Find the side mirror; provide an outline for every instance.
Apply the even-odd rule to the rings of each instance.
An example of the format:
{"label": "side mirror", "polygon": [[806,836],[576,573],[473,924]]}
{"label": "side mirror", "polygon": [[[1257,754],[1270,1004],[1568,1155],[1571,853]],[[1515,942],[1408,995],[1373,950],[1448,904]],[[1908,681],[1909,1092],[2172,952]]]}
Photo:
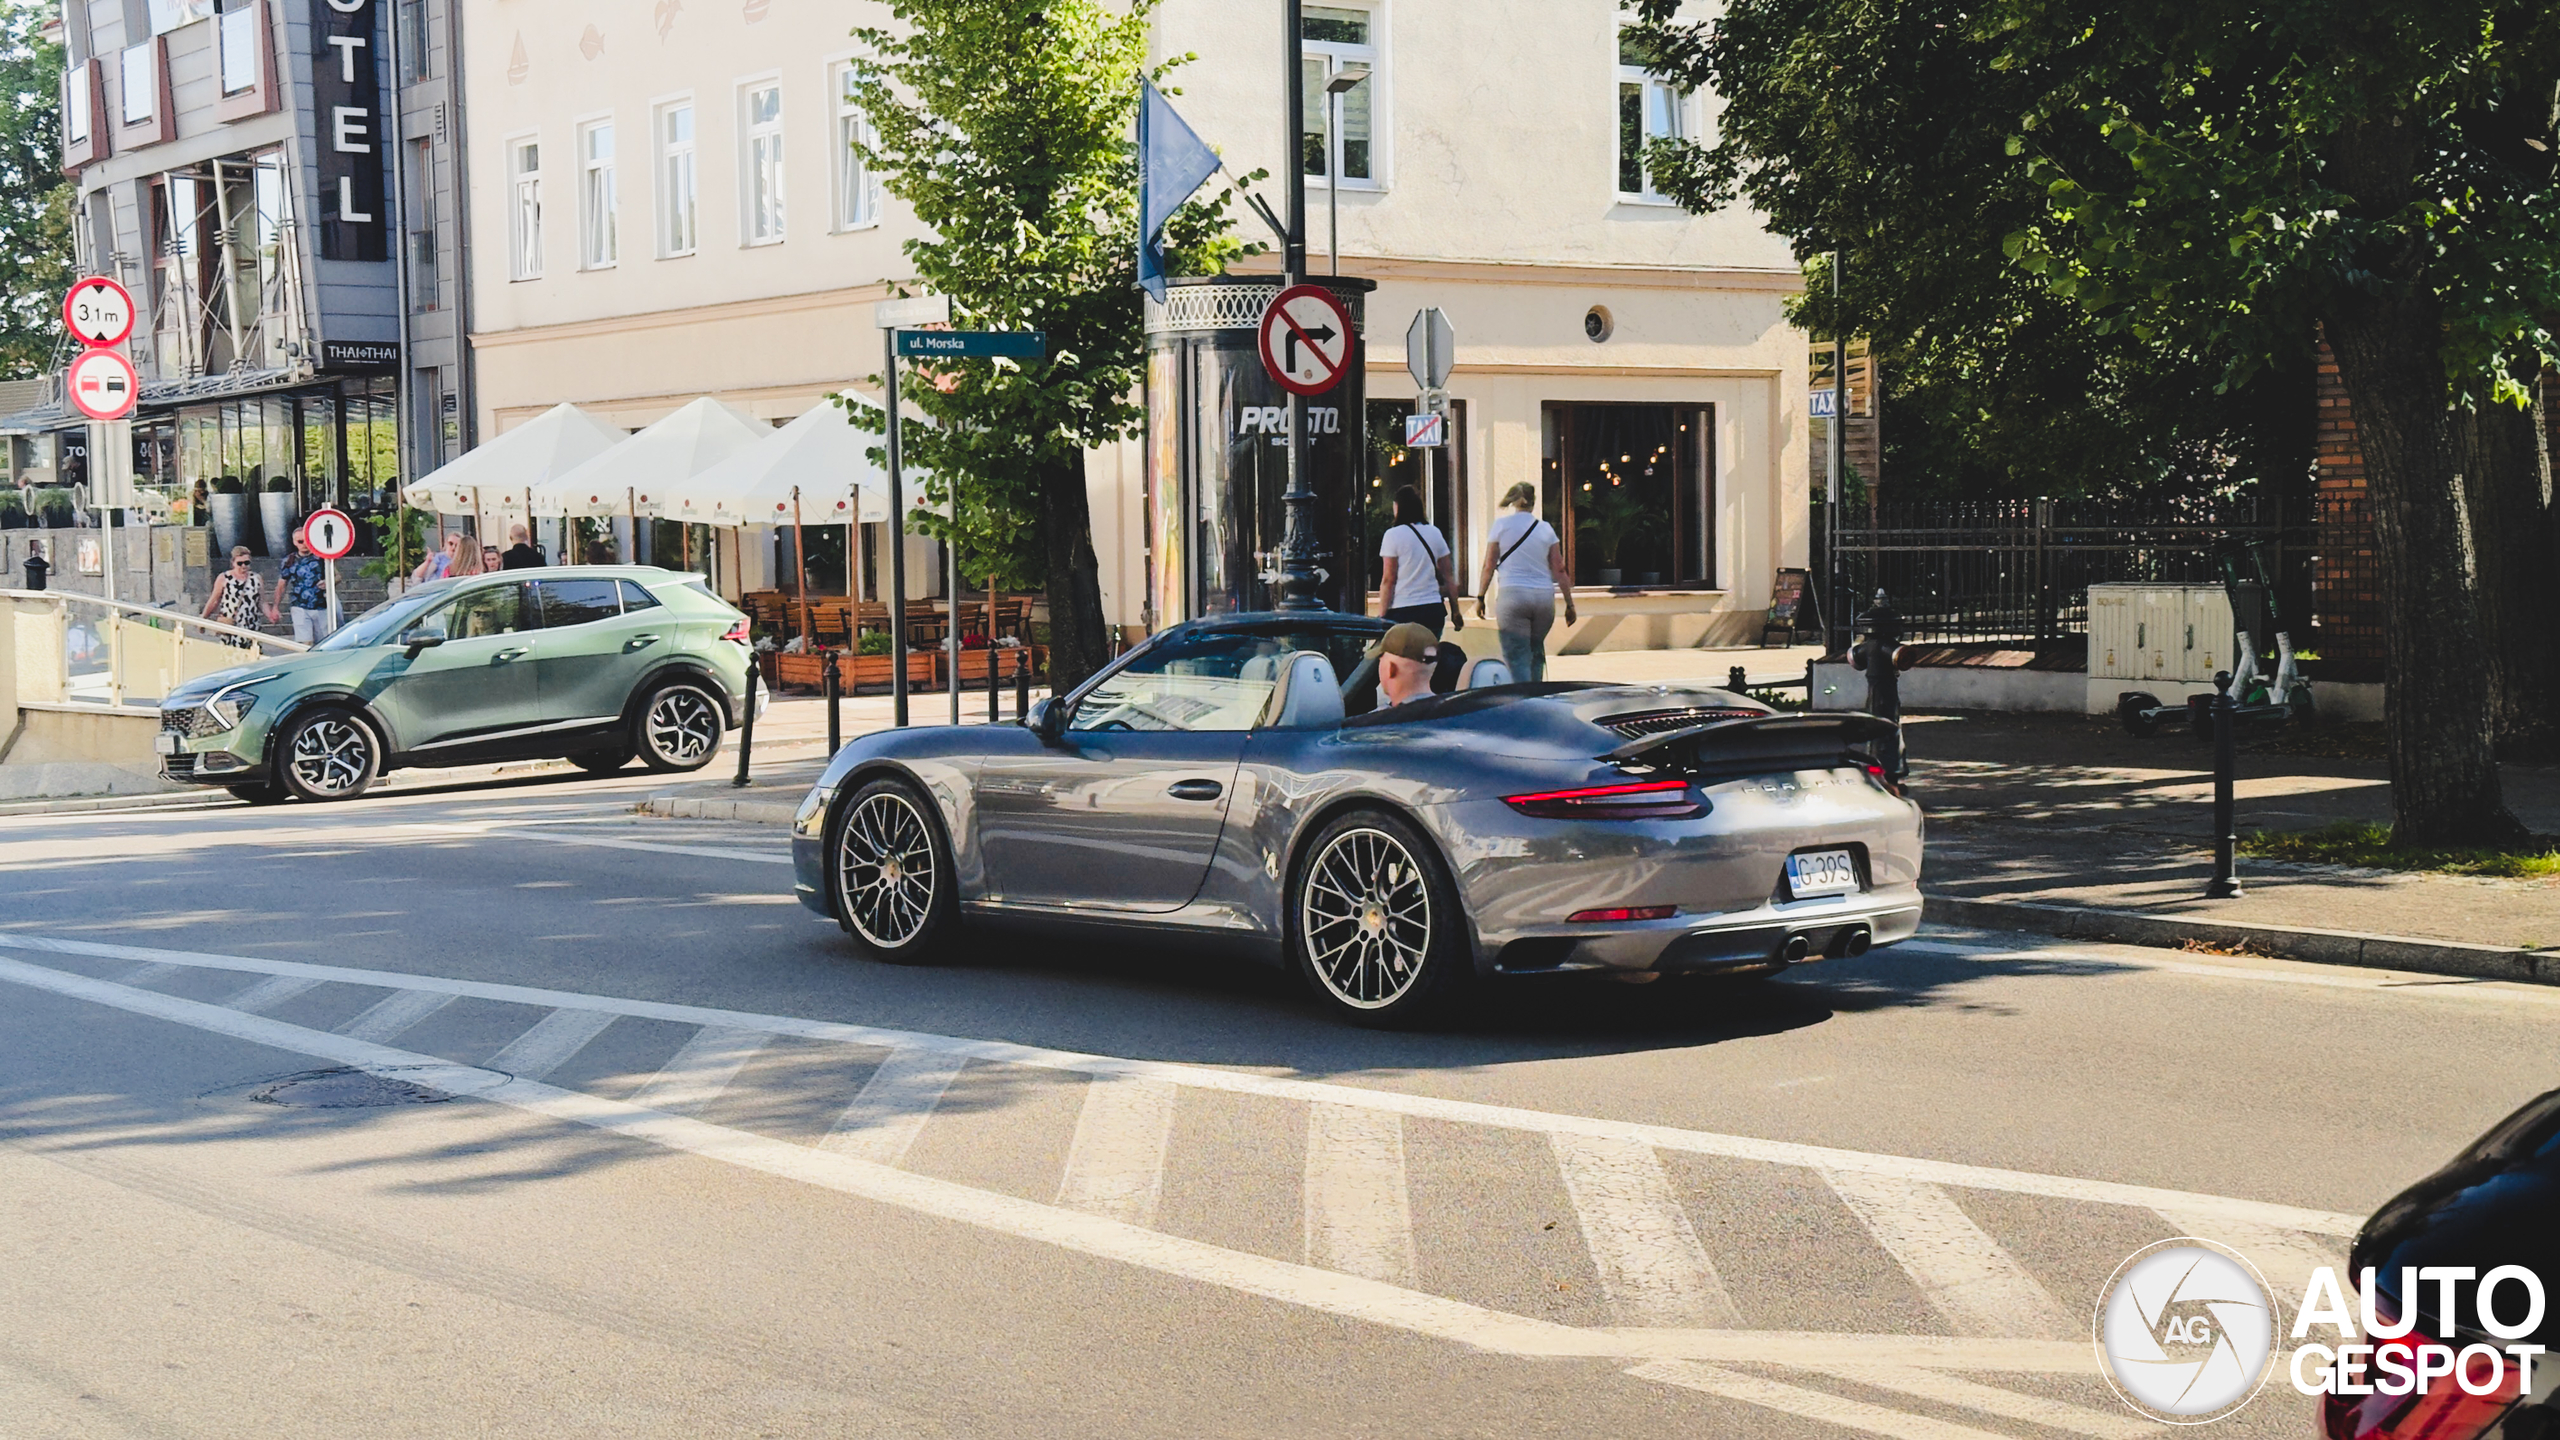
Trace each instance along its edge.
{"label": "side mirror", "polygon": [[1023,723],[1046,744],[1056,744],[1064,733],[1067,716],[1065,705],[1056,697],[1043,697],[1033,703]]}
{"label": "side mirror", "polygon": [[399,642],[405,646],[407,659],[414,660],[426,649],[437,647],[444,643],[445,637],[437,633],[413,630],[402,635]]}

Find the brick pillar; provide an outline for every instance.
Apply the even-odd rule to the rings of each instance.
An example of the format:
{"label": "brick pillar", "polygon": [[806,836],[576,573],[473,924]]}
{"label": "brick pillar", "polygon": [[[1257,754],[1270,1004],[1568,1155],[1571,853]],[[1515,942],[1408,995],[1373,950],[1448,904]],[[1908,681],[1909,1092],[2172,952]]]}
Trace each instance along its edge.
{"label": "brick pillar", "polygon": [[2296,636],[2297,648],[2314,650],[2322,657],[2317,674],[2337,680],[2378,680],[2384,657],[2379,569],[2365,469],[2352,408],[2325,336],[2318,345],[2315,392],[2317,473],[2313,515],[2312,616],[2309,634]]}

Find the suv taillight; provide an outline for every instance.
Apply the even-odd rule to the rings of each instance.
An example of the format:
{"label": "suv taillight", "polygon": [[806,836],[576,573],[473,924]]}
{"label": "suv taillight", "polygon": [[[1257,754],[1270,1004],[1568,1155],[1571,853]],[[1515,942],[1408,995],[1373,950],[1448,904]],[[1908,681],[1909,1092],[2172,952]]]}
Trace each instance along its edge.
{"label": "suv taillight", "polygon": [[1621,820],[1687,818],[1702,813],[1703,806],[1693,797],[1687,781],[1666,780],[1579,788],[1503,797],[1506,804],[1522,814],[1538,818]]}
{"label": "suv taillight", "polygon": [[743,645],[749,643],[749,622],[742,617],[722,635],[721,639]]}

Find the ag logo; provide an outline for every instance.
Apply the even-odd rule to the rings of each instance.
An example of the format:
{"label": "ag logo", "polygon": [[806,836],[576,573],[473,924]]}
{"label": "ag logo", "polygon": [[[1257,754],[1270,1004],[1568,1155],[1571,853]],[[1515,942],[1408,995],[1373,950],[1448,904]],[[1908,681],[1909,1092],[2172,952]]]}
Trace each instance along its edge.
{"label": "ag logo", "polygon": [[2123,1262],[2101,1294],[2095,1321],[2097,1347],[2104,1370],[2120,1397],[2143,1414],[2168,1423],[2195,1424],[2220,1418],[2241,1409],[2260,1389],[2273,1367],[2278,1317],[2262,1279],[2242,1256],[2213,1242],[2183,1237],[2154,1243]]}

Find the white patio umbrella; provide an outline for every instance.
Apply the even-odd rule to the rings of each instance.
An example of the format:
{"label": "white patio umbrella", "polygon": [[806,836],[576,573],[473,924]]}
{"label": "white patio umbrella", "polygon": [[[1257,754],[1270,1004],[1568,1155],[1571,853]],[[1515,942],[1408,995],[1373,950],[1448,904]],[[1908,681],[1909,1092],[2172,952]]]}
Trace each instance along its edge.
{"label": "white patio umbrella", "polygon": [[[880,438],[853,425],[847,411],[831,400],[823,401],[764,439],[671,488],[662,514],[665,518],[724,526],[873,523],[889,519],[886,474],[864,452]],[[876,410],[876,404],[857,394],[854,402]]]}
{"label": "white patio umbrella", "polygon": [[625,431],[601,421],[572,404],[563,403],[451,460],[404,490],[407,505],[439,514],[482,514],[490,512],[526,512],[531,488],[567,473],[629,439]]}
{"label": "white patio umbrella", "polygon": [[727,404],[707,396],[694,401],[562,475],[531,488],[532,513],[548,517],[659,516],[673,488],[773,435],[771,428]]}

